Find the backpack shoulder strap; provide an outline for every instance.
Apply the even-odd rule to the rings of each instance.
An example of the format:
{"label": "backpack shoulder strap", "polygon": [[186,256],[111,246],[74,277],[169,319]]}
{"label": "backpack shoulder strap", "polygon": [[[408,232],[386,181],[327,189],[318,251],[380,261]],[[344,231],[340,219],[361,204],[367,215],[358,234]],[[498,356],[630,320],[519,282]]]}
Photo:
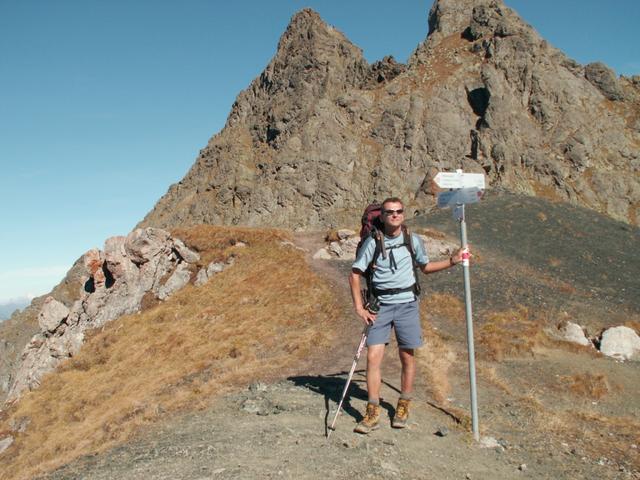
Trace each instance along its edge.
{"label": "backpack shoulder strap", "polygon": [[375,242],[375,247],[374,254],[371,261],[370,265],[374,266],[378,258],[382,253],[383,259],[387,256],[386,252],[386,248],[385,248],[383,235],[381,231],[375,228],[371,231],[371,235]]}
{"label": "backpack shoulder strap", "polygon": [[415,255],[416,257],[415,251],[412,240],[413,238],[413,234],[411,234],[405,225],[402,225],[403,241],[403,245],[405,245],[409,251],[413,259],[415,260]]}
{"label": "backpack shoulder strap", "polygon": [[374,253],[372,259],[368,265],[365,274],[367,289],[368,294],[373,295],[374,290],[373,281],[373,272],[376,262],[382,252],[384,258],[386,258],[386,252],[384,244],[384,240],[381,233],[378,229],[374,228],[370,233],[371,238],[373,238],[375,245]]}
{"label": "backpack shoulder strap", "polygon": [[419,266],[417,262],[415,250],[413,243],[413,234],[410,233],[405,225],[402,225],[403,243],[407,248],[411,256],[414,275],[415,283],[415,287],[414,292],[416,296],[419,296],[421,292],[421,288],[419,280]]}

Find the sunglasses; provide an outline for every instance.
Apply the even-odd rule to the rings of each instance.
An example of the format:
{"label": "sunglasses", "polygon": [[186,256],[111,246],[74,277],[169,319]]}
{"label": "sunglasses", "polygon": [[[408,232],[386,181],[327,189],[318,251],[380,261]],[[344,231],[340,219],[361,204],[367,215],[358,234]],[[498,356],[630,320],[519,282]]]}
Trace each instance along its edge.
{"label": "sunglasses", "polygon": [[404,210],[402,209],[392,210],[394,209],[390,209],[388,210],[384,210],[384,214],[390,216],[394,214],[400,215],[403,214]]}

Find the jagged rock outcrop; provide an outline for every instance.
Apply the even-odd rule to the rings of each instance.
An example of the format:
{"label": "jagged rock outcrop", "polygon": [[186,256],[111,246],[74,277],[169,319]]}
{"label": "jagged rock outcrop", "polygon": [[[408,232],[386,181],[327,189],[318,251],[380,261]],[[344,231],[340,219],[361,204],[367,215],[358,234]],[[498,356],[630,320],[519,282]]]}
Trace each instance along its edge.
{"label": "jagged rock outcrop", "polygon": [[107,239],[103,251],[96,249],[89,250],[81,259],[84,267],[83,290],[79,298],[69,308],[53,297],[46,297],[38,315],[39,333],[35,334],[22,352],[21,363],[12,379],[7,398],[8,402],[17,398],[24,390],[37,388],[44,374],[54,369],[61,361],[74,355],[80,350],[87,330],[99,327],[123,315],[139,311],[146,296],[162,300],[187,284],[194,275],[199,255],[186,247],[182,241],[172,238],[168,232],[155,228],[135,229],[127,237],[119,236]]}
{"label": "jagged rock outcrop", "polygon": [[486,173],[489,185],[580,204],[627,222],[636,223],[639,201],[640,88],[636,80],[616,77],[603,64],[579,65],[543,40],[535,31],[499,0],[436,0],[429,14],[429,33],[404,66],[389,57],[369,66],[360,50],[308,8],[295,15],[279,43],[277,53],[261,75],[238,96],[224,129],[211,139],[183,180],[171,187],[140,225],[165,227],[203,223],[287,226],[297,228],[349,225],[368,201],[392,194],[403,197],[411,214],[421,213],[433,205],[432,177],[436,171],[457,168]]}
{"label": "jagged rock outcrop", "polygon": [[83,278],[87,274],[81,257],[79,258],[58,285],[48,294],[35,298],[30,305],[20,312],[15,312],[8,321],[0,322],[0,404],[4,403],[9,389],[14,380],[16,371],[20,363],[20,357],[23,350],[33,336],[42,330],[37,320],[46,299],[50,296],[63,304],[68,308],[81,297]]}

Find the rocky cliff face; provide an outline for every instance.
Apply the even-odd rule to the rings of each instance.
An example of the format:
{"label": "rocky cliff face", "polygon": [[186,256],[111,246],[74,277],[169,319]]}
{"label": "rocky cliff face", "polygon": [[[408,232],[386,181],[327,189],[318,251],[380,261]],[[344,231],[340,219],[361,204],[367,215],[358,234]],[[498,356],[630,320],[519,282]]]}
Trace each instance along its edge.
{"label": "rocky cliff face", "polygon": [[414,214],[433,206],[432,177],[436,171],[457,168],[486,173],[489,185],[580,204],[627,222],[636,223],[640,192],[639,170],[640,122],[640,78],[618,78],[603,64],[580,65],[553,48],[499,0],[437,0],[429,13],[429,34],[404,66],[388,58],[369,66],[357,47],[308,8],[295,15],[279,43],[277,53],[261,75],[236,100],[224,129],[211,139],[183,180],[171,187],[140,225],[164,227],[202,223],[288,226],[298,228],[351,224],[366,203],[392,194],[403,197]]}
{"label": "rocky cliff face", "polygon": [[[14,338],[7,336],[0,344],[0,381],[0,400],[14,401],[25,391],[38,387],[43,376],[55,368],[64,360],[75,355],[81,348],[87,331],[99,327],[123,315],[138,312],[146,304],[164,300],[191,281],[198,267],[199,255],[185,246],[183,242],[160,228],[135,229],[127,237],[119,236],[106,239],[104,251],[93,249],[84,254],[76,263],[65,279],[69,285],[65,291],[59,285],[50,296],[42,297],[28,308],[22,321],[25,325],[19,331],[22,336]],[[197,276],[206,282],[207,269],[203,268]],[[216,266],[219,272],[225,265],[209,265],[209,270]],[[30,325],[27,321],[35,317],[38,325]],[[17,358],[18,351],[24,344],[21,355]],[[25,336],[30,336],[30,341],[25,342]]]}

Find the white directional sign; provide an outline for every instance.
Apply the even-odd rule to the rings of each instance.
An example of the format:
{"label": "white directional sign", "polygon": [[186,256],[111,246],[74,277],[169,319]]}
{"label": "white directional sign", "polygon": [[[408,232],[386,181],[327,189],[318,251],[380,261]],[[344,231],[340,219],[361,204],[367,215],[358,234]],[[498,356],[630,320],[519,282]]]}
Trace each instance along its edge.
{"label": "white directional sign", "polygon": [[434,181],[438,187],[445,189],[450,189],[475,188],[483,190],[485,187],[485,178],[484,174],[478,173],[463,173],[460,169],[456,172],[440,172],[434,177]]}
{"label": "white directional sign", "polygon": [[440,208],[446,208],[446,207],[464,204],[477,203],[482,197],[484,191],[476,187],[472,187],[470,188],[462,188],[440,192],[437,196],[437,206]]}

